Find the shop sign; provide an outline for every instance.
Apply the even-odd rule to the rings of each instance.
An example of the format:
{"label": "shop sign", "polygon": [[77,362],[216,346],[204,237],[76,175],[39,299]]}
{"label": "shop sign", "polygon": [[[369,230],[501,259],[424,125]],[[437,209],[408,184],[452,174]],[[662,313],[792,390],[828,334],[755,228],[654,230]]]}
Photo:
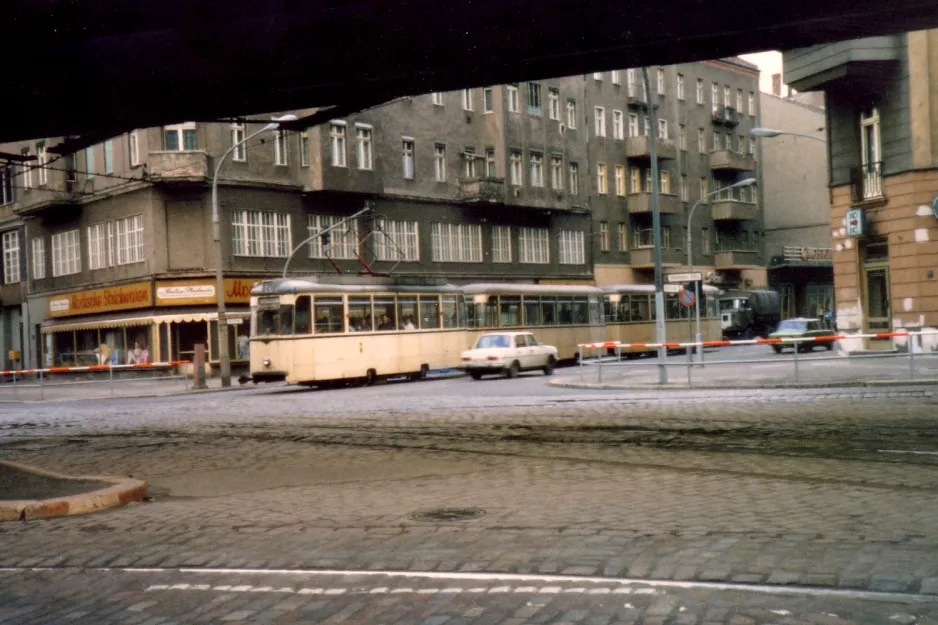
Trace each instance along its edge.
{"label": "shop sign", "polygon": [[150,282],[142,282],[111,287],[74,292],[50,297],[48,304],[48,315],[52,318],[150,307],[153,303],[152,291]]}
{"label": "shop sign", "polygon": [[866,235],[866,217],[864,209],[860,208],[852,209],[846,211],[846,234],[850,237],[862,237]]}
{"label": "shop sign", "polygon": [[[176,306],[217,304],[216,291],[216,282],[212,280],[176,280],[172,281],[156,281],[156,306]],[[256,281],[255,279],[224,279],[225,302],[235,304],[249,304],[251,290]]]}

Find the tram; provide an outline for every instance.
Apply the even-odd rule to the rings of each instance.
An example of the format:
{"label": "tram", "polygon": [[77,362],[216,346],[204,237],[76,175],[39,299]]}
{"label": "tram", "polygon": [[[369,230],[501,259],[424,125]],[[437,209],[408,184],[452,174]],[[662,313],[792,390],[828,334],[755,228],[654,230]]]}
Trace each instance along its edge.
{"label": "tram", "polygon": [[[632,344],[656,344],[655,285],[624,284],[602,287],[606,340]],[[680,286],[675,284],[664,284],[666,333],[668,342],[689,342],[695,338],[694,307],[684,307],[679,300]],[[721,290],[709,285],[704,285],[701,301],[701,332],[705,340],[721,340],[721,328],[716,296]],[[655,354],[655,348],[620,348],[620,354],[629,357]]]}
{"label": "tram", "polygon": [[292,278],[261,282],[252,289],[250,356],[251,377],[256,382],[286,381],[291,383],[310,384],[328,380],[357,379],[370,382],[383,377],[405,375],[415,379],[423,378],[429,370],[450,368],[458,365],[461,352],[467,347],[465,327],[466,309],[462,293],[450,285],[421,287],[410,286],[325,284],[309,279]]}

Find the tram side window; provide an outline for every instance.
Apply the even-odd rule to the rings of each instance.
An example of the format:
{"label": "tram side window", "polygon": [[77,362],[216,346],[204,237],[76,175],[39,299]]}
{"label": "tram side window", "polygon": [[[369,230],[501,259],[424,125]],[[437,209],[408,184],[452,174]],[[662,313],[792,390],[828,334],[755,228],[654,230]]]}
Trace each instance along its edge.
{"label": "tram side window", "polygon": [[294,325],[296,334],[312,334],[311,317],[311,296],[298,296],[295,305],[295,314]]}
{"label": "tram side window", "polygon": [[706,312],[706,316],[712,318],[719,318],[720,316],[718,308],[718,301],[715,297],[706,296],[705,299]]}
{"label": "tram side window", "polygon": [[418,323],[417,296],[398,296],[399,323],[398,330],[412,330],[417,329]]}
{"label": "tram side window", "polygon": [[572,304],[572,323],[579,325],[587,324],[589,319],[589,302],[587,297],[574,297]]}
{"label": "tram side window", "polygon": [[574,314],[573,303],[571,298],[558,298],[559,325],[573,325]]}
{"label": "tram side window", "polygon": [[600,300],[592,297],[589,302],[589,323],[592,325],[598,325],[602,323],[602,312]]}
{"label": "tram side window", "polygon": [[440,304],[439,296],[433,295],[421,295],[419,303],[420,310],[419,321],[420,328],[425,329],[435,329],[440,327]]}
{"label": "tram side window", "polygon": [[618,303],[613,301],[608,297],[603,297],[603,311],[605,322],[612,322],[617,321],[617,311]]}
{"label": "tram side window", "polygon": [[372,331],[374,326],[373,321],[373,313],[371,296],[351,296],[348,298],[349,320],[349,331],[354,332],[363,332]]}
{"label": "tram side window", "polygon": [[554,325],[558,324],[558,318],[557,302],[555,297],[542,297],[540,298],[542,315],[542,321],[543,325]]}
{"label": "tram side window", "polygon": [[455,328],[460,327],[460,313],[457,304],[458,299],[454,296],[442,296],[443,328]]}
{"label": "tram side window", "polygon": [[323,297],[317,296],[314,302],[315,330],[317,334],[321,334],[340,333],[344,332],[344,321],[343,302],[342,297]]}
{"label": "tram side window", "polygon": [[527,326],[538,326],[544,324],[542,313],[541,304],[538,296],[526,296],[523,298],[524,320],[524,324]]}
{"label": "tram side window", "polygon": [[618,321],[627,322],[631,320],[630,313],[630,299],[628,295],[622,295],[618,305],[617,311]]}
{"label": "tram side window", "polygon": [[501,296],[500,301],[500,327],[512,327],[521,325],[521,300],[520,296]]}
{"label": "tram side window", "polygon": [[498,327],[498,300],[497,296],[490,296],[485,304],[484,319],[483,321],[484,327]]}
{"label": "tram side window", "polygon": [[634,295],[630,297],[630,313],[631,321],[647,321],[652,318],[650,313],[649,300],[648,295]]}
{"label": "tram side window", "polygon": [[665,301],[666,319],[671,320],[687,319],[686,314],[684,314],[684,306],[682,306],[676,294],[666,294]]}
{"label": "tram side window", "polygon": [[293,334],[293,306],[289,305],[282,305],[280,309],[280,328],[279,333],[285,335],[289,335]]}
{"label": "tram side window", "polygon": [[374,301],[374,310],[376,329],[382,331],[395,330],[397,327],[396,322],[397,318],[396,309],[396,301],[393,295],[385,295],[383,296],[375,296]]}

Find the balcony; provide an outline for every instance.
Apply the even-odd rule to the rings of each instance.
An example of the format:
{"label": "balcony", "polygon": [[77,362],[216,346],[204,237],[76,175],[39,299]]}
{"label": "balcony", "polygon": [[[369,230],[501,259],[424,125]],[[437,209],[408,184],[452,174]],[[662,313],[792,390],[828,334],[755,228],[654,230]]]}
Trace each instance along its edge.
{"label": "balcony", "polygon": [[718,233],[717,241],[714,252],[714,266],[718,269],[741,269],[759,266],[759,250],[741,233],[734,233],[729,236]]}
{"label": "balcony", "polygon": [[786,51],[783,56],[783,73],[788,84],[797,91],[814,91],[823,89],[834,82],[848,80],[852,83],[867,83],[874,86],[880,80],[898,69],[898,64],[905,54],[904,35],[890,35],[849,40]]}
{"label": "balcony", "polygon": [[739,123],[739,118],[737,110],[734,107],[717,105],[712,108],[712,120],[714,124],[722,125],[731,128],[736,127]]}
{"label": "balcony", "polygon": [[[639,160],[650,160],[650,137],[646,136],[630,136],[625,139],[625,152],[627,158]],[[677,151],[675,143],[671,140],[658,138],[655,143],[656,151],[656,156],[658,160],[675,160],[677,157]]]}
{"label": "balcony", "polygon": [[882,162],[866,163],[859,167],[851,168],[850,173],[852,202],[855,204],[866,202],[873,202],[884,198],[884,189],[882,175]]}
{"label": "balcony", "polygon": [[643,83],[628,83],[627,88],[627,103],[628,107],[643,108],[647,107],[647,99],[645,95]]}
{"label": "balcony", "polygon": [[188,151],[157,151],[149,152],[148,169],[151,182],[186,182],[199,183],[208,181],[208,156],[204,151],[190,150]]}
{"label": "balcony", "polygon": [[758,219],[759,212],[758,205],[754,203],[741,201],[736,199],[713,199],[711,207],[711,216],[714,221],[737,220],[737,221],[754,220]]}
{"label": "balcony", "polygon": [[[630,250],[630,260],[629,264],[634,268],[644,269],[655,268],[653,247],[641,247]],[[682,266],[686,261],[684,253],[680,250],[662,247],[661,251],[662,263],[662,267],[675,267]]]}
{"label": "balcony", "polygon": [[475,178],[473,179],[464,179],[460,180],[460,198],[463,202],[472,203],[505,203],[505,180],[502,178]]}
{"label": "balcony", "polygon": [[748,154],[741,154],[728,150],[716,150],[709,153],[709,163],[710,169],[715,170],[745,172],[755,170],[755,160],[753,156]]}
{"label": "balcony", "polygon": [[[649,192],[642,192],[627,195],[628,212],[631,214],[652,214],[652,194]],[[659,196],[659,209],[661,214],[678,214],[682,212],[682,203],[679,197],[675,195],[661,193]]]}

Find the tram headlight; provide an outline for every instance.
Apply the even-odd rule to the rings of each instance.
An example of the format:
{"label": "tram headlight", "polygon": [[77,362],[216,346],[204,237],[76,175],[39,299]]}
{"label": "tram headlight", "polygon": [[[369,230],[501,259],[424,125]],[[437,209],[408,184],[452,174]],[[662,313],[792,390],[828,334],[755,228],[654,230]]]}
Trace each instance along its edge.
{"label": "tram headlight", "polygon": [[264,357],[262,363],[264,367],[270,367],[271,363],[271,361],[269,357]]}

